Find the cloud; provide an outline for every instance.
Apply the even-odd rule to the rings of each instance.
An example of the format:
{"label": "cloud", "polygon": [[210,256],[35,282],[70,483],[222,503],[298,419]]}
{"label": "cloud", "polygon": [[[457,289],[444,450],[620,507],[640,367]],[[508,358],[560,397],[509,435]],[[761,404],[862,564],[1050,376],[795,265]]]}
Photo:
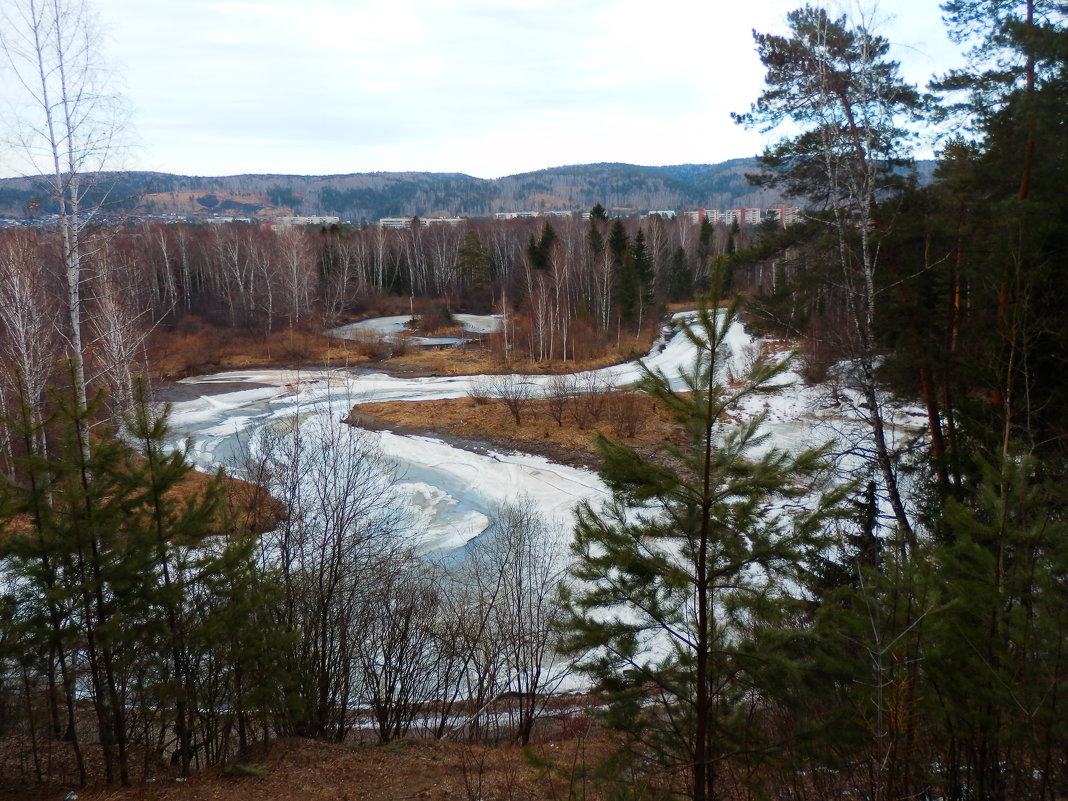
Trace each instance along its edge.
{"label": "cloud", "polygon": [[[752,46],[751,29],[775,30],[798,0],[758,0],[745,6],[745,14],[700,0],[656,4],[640,0],[314,0],[300,3],[277,0],[97,0],[98,12],[111,31],[108,53],[122,74],[143,142],[142,167],[181,172],[320,172],[422,169],[490,176],[556,164],[606,160],[658,163],[719,160],[758,152],[760,139],[731,125],[729,112],[745,110],[761,89],[762,71]],[[931,35],[928,3],[912,0],[898,12],[923,24],[922,37]],[[905,50],[911,63],[933,64],[931,57]],[[902,41],[915,42],[908,25],[898,25]]]}

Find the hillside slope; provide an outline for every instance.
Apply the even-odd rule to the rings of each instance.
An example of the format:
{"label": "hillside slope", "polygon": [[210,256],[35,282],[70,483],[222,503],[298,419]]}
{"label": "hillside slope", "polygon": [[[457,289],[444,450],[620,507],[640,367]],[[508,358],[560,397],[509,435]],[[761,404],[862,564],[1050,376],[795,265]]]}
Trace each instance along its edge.
{"label": "hillside slope", "polygon": [[[110,214],[130,213],[269,217],[283,215],[334,215],[350,221],[373,220],[387,216],[477,216],[510,211],[586,210],[598,203],[610,208],[639,211],[668,209],[727,208],[775,205],[780,199],[776,193],[754,189],[744,177],[755,169],[754,159],[739,159],[715,165],[683,165],[652,167],[623,164],[597,164],[564,166],[490,180],[452,173],[372,173],[320,176],[276,175],[250,175],[202,177],[143,172],[98,174],[89,200],[103,202]],[[0,215],[18,218],[43,215],[52,212],[44,184],[37,178],[0,179]]]}

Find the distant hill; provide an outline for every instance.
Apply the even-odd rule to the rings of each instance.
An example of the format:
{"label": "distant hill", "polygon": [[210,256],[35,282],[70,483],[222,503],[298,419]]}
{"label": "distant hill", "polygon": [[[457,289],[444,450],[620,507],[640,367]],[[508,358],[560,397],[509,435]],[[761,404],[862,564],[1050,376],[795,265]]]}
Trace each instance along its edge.
{"label": "distant hill", "polygon": [[[229,216],[265,218],[287,215],[333,215],[353,222],[391,216],[478,216],[510,211],[587,210],[599,202],[606,208],[637,211],[712,208],[766,207],[779,204],[782,198],[775,192],[753,188],[744,175],[757,169],[755,159],[736,159],[713,165],[692,164],[654,167],[612,163],[565,166],[489,180],[456,173],[399,172],[319,176],[275,175],[243,175],[220,177],[196,177],[147,172],[105,173],[97,175],[92,200],[102,200],[111,214],[178,214],[192,217]],[[0,216],[19,217],[53,212],[39,178],[0,179]]]}

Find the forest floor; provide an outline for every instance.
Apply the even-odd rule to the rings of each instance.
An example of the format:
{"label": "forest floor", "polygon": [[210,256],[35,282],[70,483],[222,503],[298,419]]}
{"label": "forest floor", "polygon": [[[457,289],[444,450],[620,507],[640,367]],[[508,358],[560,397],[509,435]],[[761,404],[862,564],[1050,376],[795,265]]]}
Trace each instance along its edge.
{"label": "forest floor", "polygon": [[[591,767],[610,753],[613,745],[605,735],[590,731],[536,744],[525,749],[514,746],[488,746],[428,739],[404,740],[385,745],[346,745],[303,739],[288,739],[273,741],[267,751],[252,752],[248,761],[223,769],[207,769],[195,773],[186,780],[178,779],[168,770],[127,788],[94,784],[75,791],[80,801],[327,801],[402,801],[410,798],[431,801],[500,801],[569,798],[599,799],[595,788],[577,776],[583,767]],[[9,787],[0,779],[0,801],[61,801],[74,786],[53,784],[31,789]]]}

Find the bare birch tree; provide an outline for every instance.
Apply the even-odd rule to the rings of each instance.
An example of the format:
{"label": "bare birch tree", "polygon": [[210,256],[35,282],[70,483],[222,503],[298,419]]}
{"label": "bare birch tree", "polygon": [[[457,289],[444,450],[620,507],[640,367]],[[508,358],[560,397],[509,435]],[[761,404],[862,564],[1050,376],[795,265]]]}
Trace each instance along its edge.
{"label": "bare birch tree", "polygon": [[0,48],[17,85],[21,88],[21,102],[12,132],[16,151],[22,156],[23,168],[44,177],[58,216],[66,290],[66,309],[69,320],[66,351],[70,362],[76,403],[81,410],[88,408],[83,339],[83,234],[101,205],[101,187],[93,185],[113,157],[119,126],[117,97],[108,90],[100,56],[100,36],[90,8],[81,0],[11,0],[0,13]]}
{"label": "bare birch tree", "polygon": [[18,403],[31,417],[24,421],[42,437],[41,408],[46,385],[53,375],[57,350],[56,323],[59,313],[48,294],[48,279],[44,263],[35,252],[40,245],[32,234],[19,232],[0,242],[0,342],[5,368],[0,376],[4,389],[5,402]]}
{"label": "bare birch tree", "polygon": [[86,263],[89,268],[84,282],[85,332],[88,338],[87,351],[92,355],[86,359],[87,382],[92,385],[100,384],[108,390],[107,405],[110,419],[122,421],[123,416],[131,413],[136,404],[135,384],[147,371],[145,344],[151,325],[151,300],[134,288],[151,283],[143,278],[135,255],[122,252],[114,238],[106,231],[86,238]]}

